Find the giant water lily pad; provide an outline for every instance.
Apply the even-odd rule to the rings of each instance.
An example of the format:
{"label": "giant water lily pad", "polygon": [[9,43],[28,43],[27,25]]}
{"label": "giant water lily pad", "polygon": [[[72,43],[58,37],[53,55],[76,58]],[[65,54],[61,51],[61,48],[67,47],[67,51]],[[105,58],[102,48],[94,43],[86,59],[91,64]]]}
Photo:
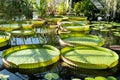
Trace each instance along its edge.
{"label": "giant water lily pad", "polygon": [[90,25],[93,30],[97,30],[95,29],[99,30],[103,30],[102,29],[108,30],[112,28],[114,26],[110,23],[92,23],[94,24],[90,24]]}
{"label": "giant water lily pad", "polygon": [[78,34],[77,36],[77,34],[73,35],[74,34],[70,35],[71,34],[65,36],[65,35],[62,36],[61,34],[61,38],[65,41],[73,44],[82,44],[93,45],[102,46],[104,43],[104,39],[100,37],[92,35],[88,35],[82,34],[84,35],[80,34],[82,35]]}
{"label": "giant water lily pad", "polygon": [[11,31],[11,34],[17,36],[27,36],[34,35],[36,33],[32,30],[15,30]]}
{"label": "giant water lily pad", "polygon": [[82,21],[87,20],[87,17],[79,16],[69,16],[67,17],[71,20],[78,21]]}
{"label": "giant water lily pad", "polygon": [[112,22],[112,25],[118,27],[120,26],[120,23],[114,22]]}
{"label": "giant water lily pad", "polygon": [[61,21],[63,27],[64,26],[77,26],[86,25],[90,22],[88,21]]}
{"label": "giant water lily pad", "polygon": [[32,28],[32,24],[1,24],[0,26],[0,30],[10,31],[16,29],[24,28],[25,29]]}
{"label": "giant water lily pad", "polygon": [[89,46],[81,45],[83,46],[70,47],[66,47],[61,50],[61,54],[62,54],[61,56],[63,60],[64,61],[69,64],[74,66],[83,68],[92,69],[105,69],[114,67],[118,64],[118,60],[119,56],[113,51],[106,48],[94,46]]}
{"label": "giant water lily pad", "polygon": [[34,27],[38,27],[43,25],[45,22],[45,20],[33,20],[31,21],[25,21],[28,23],[33,24]]}
{"label": "giant water lily pad", "polygon": [[68,20],[68,17],[64,16],[59,15],[61,16],[57,15],[54,15],[56,16],[50,16],[45,18],[46,21],[51,24],[52,22],[52,24],[56,24],[56,23],[61,21],[64,20]]}
{"label": "giant water lily pad", "polygon": [[54,63],[58,61],[59,59],[59,55],[60,53],[58,49],[52,46],[48,45],[42,45],[44,46],[36,45],[22,45],[24,46],[19,46],[13,47],[7,50],[3,53],[2,57],[4,64],[8,66],[9,67],[24,69],[28,69],[41,67],[45,67]]}
{"label": "giant water lily pad", "polygon": [[4,31],[0,31],[0,47],[6,46],[9,42],[10,38],[10,33]]}
{"label": "giant water lily pad", "polygon": [[90,30],[90,29],[89,25],[85,25],[81,26],[66,26],[67,29],[71,31],[86,31]]}

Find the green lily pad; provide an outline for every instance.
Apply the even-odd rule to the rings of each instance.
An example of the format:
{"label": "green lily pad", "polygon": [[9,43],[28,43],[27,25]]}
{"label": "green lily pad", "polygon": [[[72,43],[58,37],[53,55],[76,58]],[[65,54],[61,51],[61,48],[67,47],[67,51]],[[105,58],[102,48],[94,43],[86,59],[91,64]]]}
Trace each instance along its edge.
{"label": "green lily pad", "polygon": [[90,22],[88,21],[61,21],[63,27],[66,26],[81,26],[86,25]]}
{"label": "green lily pad", "polygon": [[71,79],[74,80],[80,80],[82,79],[76,78]]}
{"label": "green lily pad", "polygon": [[32,24],[1,24],[0,26],[0,30],[10,31],[16,29],[21,29],[21,25],[22,27],[23,28],[25,29],[32,28]]}
{"label": "green lily pad", "polygon": [[30,21],[26,21],[26,23],[34,24],[33,25],[34,27],[38,27],[41,26],[42,28],[42,26],[45,22],[45,20],[34,20]]}
{"label": "green lily pad", "polygon": [[96,78],[95,76],[95,80],[108,80],[106,78],[101,76],[97,76]]}
{"label": "green lily pad", "polygon": [[9,75],[0,74],[0,79],[3,80],[8,80],[9,76]]}
{"label": "green lily pad", "polygon": [[57,80],[59,79],[59,75],[55,73],[48,73],[45,75],[45,79],[48,80],[54,80],[52,79]]}
{"label": "green lily pad", "polygon": [[120,23],[114,22],[112,22],[113,26],[119,27],[120,25]]}
{"label": "green lily pad", "polygon": [[120,32],[113,32],[114,34],[112,35],[119,37],[120,37]]}
{"label": "green lily pad", "polygon": [[81,45],[83,46],[70,47],[66,47],[62,49],[61,48],[61,52],[62,56],[61,56],[63,60],[64,61],[69,64],[77,67],[91,69],[104,69],[111,68],[115,67],[118,63],[119,56],[113,51],[106,48],[95,46],[91,46]]}
{"label": "green lily pad", "polygon": [[7,32],[3,31],[0,31],[0,47],[6,46],[9,42],[11,34]]}
{"label": "green lily pad", "polygon": [[85,80],[96,80],[94,78],[90,77],[86,77]]}
{"label": "green lily pad", "polygon": [[80,21],[84,21],[87,20],[87,17],[79,16],[68,16],[70,20]]}
{"label": "green lily pad", "polygon": [[112,76],[108,76],[107,79],[108,80],[118,80],[116,78]]}
{"label": "green lily pad", "polygon": [[3,53],[2,56],[3,61],[7,66],[15,68],[26,69],[36,68],[41,67],[45,67],[54,63],[58,61],[59,59],[59,55],[60,53],[58,49],[52,46],[48,45],[42,45],[44,46],[36,45],[21,45],[23,46],[18,46],[10,48]]}
{"label": "green lily pad", "polygon": [[27,36],[34,35],[36,33],[32,30],[15,30],[11,31],[11,34],[17,36]]}
{"label": "green lily pad", "polygon": [[[81,35],[78,33],[80,35],[74,35],[68,34],[67,36],[61,37],[64,41],[74,44],[80,44],[93,45],[102,46],[104,43],[104,39],[100,37],[92,35],[88,35],[82,34]],[[61,34],[61,36],[62,36],[62,35]]]}
{"label": "green lily pad", "polygon": [[90,30],[90,29],[89,25],[84,25],[82,26],[66,26],[66,30],[67,29],[71,31],[86,31]]}
{"label": "green lily pad", "polygon": [[57,23],[58,21],[62,21],[64,19],[62,18],[56,18],[52,17],[54,18],[46,18],[45,20],[51,23]]}

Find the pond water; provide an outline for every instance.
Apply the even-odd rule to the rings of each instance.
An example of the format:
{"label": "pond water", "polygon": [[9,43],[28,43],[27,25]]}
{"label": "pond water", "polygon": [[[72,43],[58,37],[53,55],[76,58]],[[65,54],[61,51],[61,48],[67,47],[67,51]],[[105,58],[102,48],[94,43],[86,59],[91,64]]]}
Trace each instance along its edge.
{"label": "pond water", "polygon": [[[60,78],[57,80],[72,80],[74,78],[78,78],[84,80],[85,77],[91,77],[102,76],[106,77],[109,76],[113,76],[117,78],[119,80],[120,80],[120,61],[119,59],[119,64],[115,67],[111,69],[99,70],[95,70],[87,69],[77,68],[69,65],[65,63],[61,60],[59,60],[56,64],[52,65],[50,66],[52,67],[47,67],[47,68],[42,70],[38,69],[37,70],[33,75],[30,71],[30,73],[24,71],[22,72],[19,71],[19,72],[15,70],[9,70],[4,67],[3,64],[1,57],[3,51],[11,47],[12,46],[24,44],[39,44],[43,42],[41,41],[40,41],[39,37],[32,37],[22,38],[16,37],[12,37],[12,38],[9,45],[4,47],[0,49],[0,74],[9,75],[9,76],[8,80],[47,80],[44,78],[45,74],[46,74],[51,72],[56,73],[58,74]],[[103,37],[104,37],[105,41],[105,43],[104,47],[110,48],[109,47],[110,45],[115,44],[120,45],[120,41],[119,41],[118,37],[115,37],[110,34],[110,32],[105,32],[101,33],[98,31],[93,30],[89,33],[92,34],[97,35]],[[116,51],[119,56],[120,56],[120,52],[118,51]]]}

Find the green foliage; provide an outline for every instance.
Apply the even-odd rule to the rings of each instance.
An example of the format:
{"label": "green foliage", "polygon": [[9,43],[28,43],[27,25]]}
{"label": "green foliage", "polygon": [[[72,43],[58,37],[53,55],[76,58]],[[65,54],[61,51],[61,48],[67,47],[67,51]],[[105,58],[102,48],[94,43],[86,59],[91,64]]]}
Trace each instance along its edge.
{"label": "green foliage", "polygon": [[74,13],[75,11],[76,15],[79,15],[81,13],[81,9],[78,8],[81,8],[81,2],[76,2],[78,3],[74,3]]}
{"label": "green foliage", "polygon": [[4,31],[0,31],[0,35],[6,35],[8,34]]}
{"label": "green foliage", "polygon": [[18,18],[20,19],[22,16],[26,16],[28,19],[31,15],[32,11],[31,2],[28,0],[0,0],[1,4],[0,2],[0,12],[3,13],[5,19],[7,20],[11,20],[17,17]]}
{"label": "green foliage", "polygon": [[58,14],[63,15],[65,15],[67,12],[67,8],[66,4],[64,0],[62,0],[62,1],[58,6]]}
{"label": "green foliage", "polygon": [[94,12],[92,11],[94,7],[92,6],[94,5],[90,5],[90,0],[83,0],[81,1],[80,1],[76,3],[74,3],[73,11],[75,12],[77,16],[81,14],[79,13],[82,13],[86,16],[88,16],[92,14]]}
{"label": "green foliage", "polygon": [[40,0],[39,3],[41,5],[39,5],[35,2],[33,3],[34,7],[38,12],[40,17],[42,17],[42,18],[46,16],[47,12],[47,6],[48,8],[47,3],[47,1],[45,0]]}
{"label": "green foliage", "polygon": [[46,35],[48,36],[47,43],[47,44],[55,46],[57,43],[58,45],[58,38],[56,32],[56,30],[54,29],[50,30],[47,30],[50,32]]}

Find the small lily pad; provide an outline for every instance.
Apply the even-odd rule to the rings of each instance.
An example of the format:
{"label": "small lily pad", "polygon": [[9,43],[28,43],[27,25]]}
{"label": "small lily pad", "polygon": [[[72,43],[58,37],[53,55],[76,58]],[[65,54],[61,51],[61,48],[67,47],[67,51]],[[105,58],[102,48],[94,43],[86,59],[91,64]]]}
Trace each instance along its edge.
{"label": "small lily pad", "polygon": [[56,73],[48,73],[45,75],[45,79],[50,80],[55,79],[53,80],[58,80],[59,79],[59,75]]}
{"label": "small lily pad", "polygon": [[85,80],[96,80],[94,78],[90,77],[86,77]]}
{"label": "small lily pad", "polygon": [[9,76],[9,75],[0,74],[0,80],[8,80]]}
{"label": "small lily pad", "polygon": [[95,76],[95,80],[108,80],[106,78],[101,76],[97,76],[96,78]]}
{"label": "small lily pad", "polygon": [[82,79],[76,78],[71,79],[74,80],[80,80]]}
{"label": "small lily pad", "polygon": [[112,76],[108,76],[107,79],[108,80],[118,80],[116,78]]}

